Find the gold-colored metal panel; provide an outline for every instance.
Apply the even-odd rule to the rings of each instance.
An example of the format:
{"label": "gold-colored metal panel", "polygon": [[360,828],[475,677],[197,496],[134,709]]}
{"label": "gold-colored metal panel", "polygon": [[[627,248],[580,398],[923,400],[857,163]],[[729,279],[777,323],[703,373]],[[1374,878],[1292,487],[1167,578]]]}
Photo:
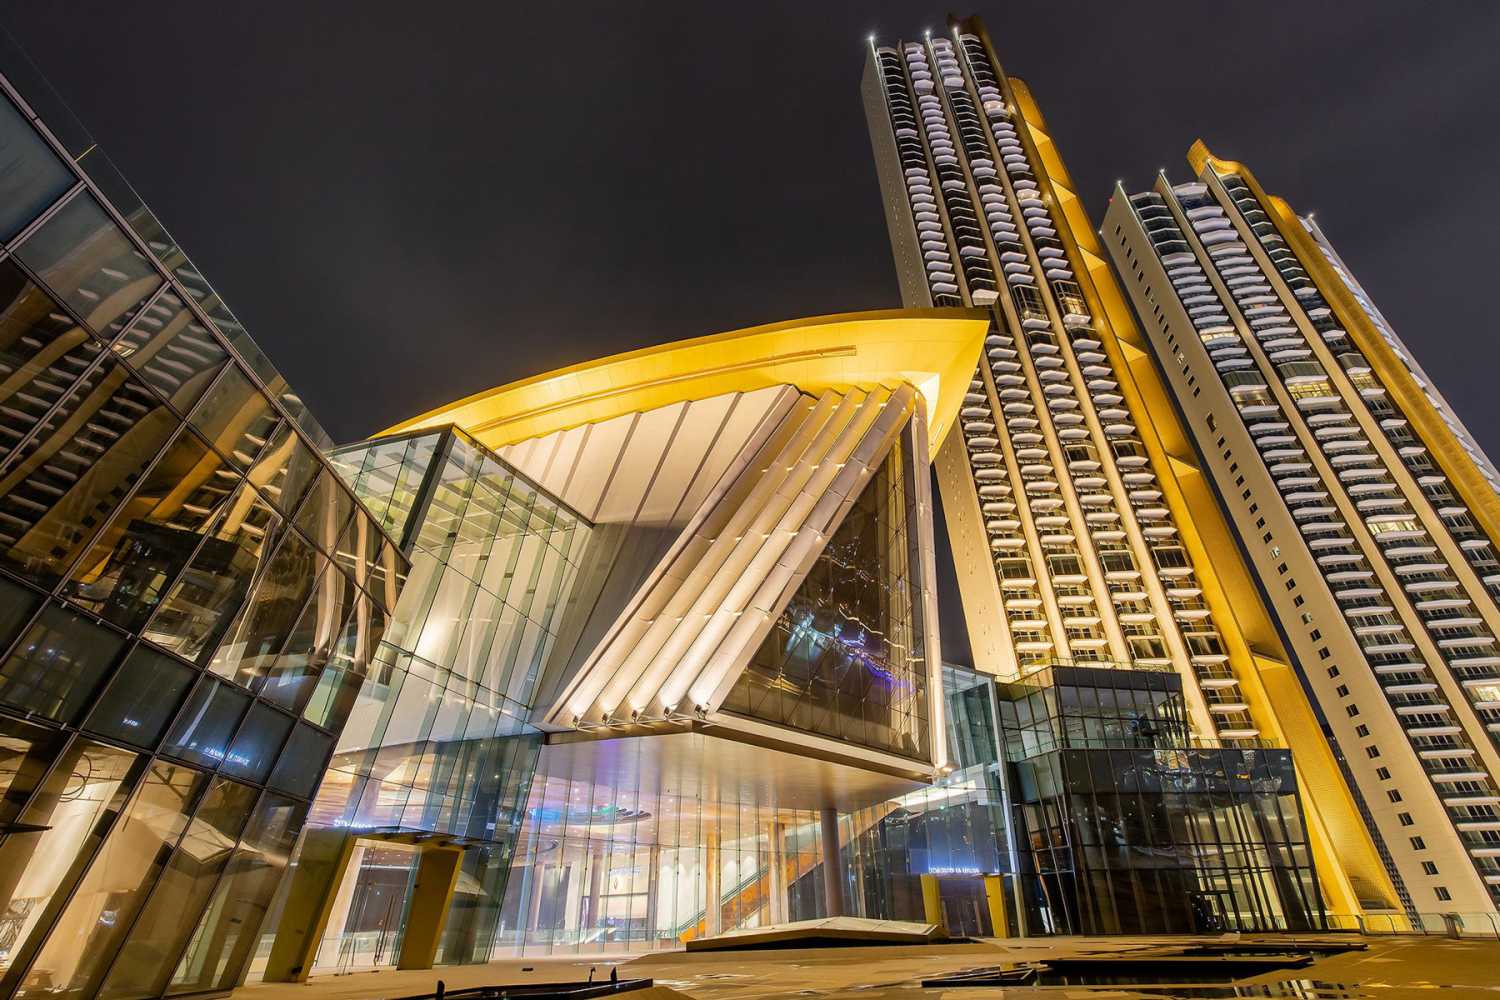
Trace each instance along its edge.
{"label": "gold-colored metal panel", "polygon": [[491,389],[402,422],[377,436],[455,423],[491,449],[573,427],[688,400],[785,384],[807,392],[863,390],[909,382],[925,396],[931,448],[934,452],[953,423],[979,357],[989,318],[981,310],[923,309],[848,313],[777,323],[656,346],[579,364]]}

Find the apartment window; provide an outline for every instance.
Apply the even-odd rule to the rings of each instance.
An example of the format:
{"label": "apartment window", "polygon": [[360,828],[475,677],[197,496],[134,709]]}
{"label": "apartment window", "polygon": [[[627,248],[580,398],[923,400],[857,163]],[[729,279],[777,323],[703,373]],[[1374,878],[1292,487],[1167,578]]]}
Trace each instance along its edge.
{"label": "apartment window", "polygon": [[1369,736],[1369,729],[1367,725],[1362,724],[1356,727],[1356,733],[1358,737],[1365,738]]}
{"label": "apartment window", "polygon": [[1349,693],[1347,686],[1343,685],[1339,685],[1336,689],[1336,694],[1340,697],[1347,697]]}
{"label": "apartment window", "polygon": [[1339,666],[1335,665],[1329,667],[1327,673],[1330,678],[1337,678],[1340,674]]}
{"label": "apartment window", "polygon": [[1313,629],[1310,633],[1309,638],[1314,641],[1317,641],[1321,639],[1321,633],[1319,629]]}
{"label": "apartment window", "polygon": [[1397,789],[1391,789],[1387,792],[1389,800],[1393,803],[1397,803],[1403,800],[1400,791]]}
{"label": "apartment window", "polygon": [[1297,595],[1294,600],[1294,606],[1301,607],[1305,603],[1305,599],[1301,595]]}
{"label": "apartment window", "polygon": [[1265,518],[1258,518],[1256,524],[1257,528],[1265,528]]}
{"label": "apartment window", "polygon": [[1238,471],[1237,463],[1231,463],[1229,470],[1232,474]]}
{"label": "apartment window", "polygon": [[1426,849],[1425,840],[1420,836],[1414,836],[1410,838],[1411,847],[1418,852]]}
{"label": "apartment window", "polygon": [[1271,533],[1267,532],[1268,533],[1263,534],[1263,543],[1269,543],[1273,537]]}
{"label": "apartment window", "polygon": [[1310,613],[1303,612],[1301,615],[1301,620],[1303,624],[1310,624],[1313,620]]}
{"label": "apartment window", "polygon": [[1249,508],[1249,512],[1252,514],[1256,514],[1258,511],[1258,503],[1252,503]]}
{"label": "apartment window", "polygon": [[[1211,432],[1216,430],[1216,420],[1214,415],[1211,414],[1207,416],[1207,426]],[[1219,440],[1219,444],[1222,445],[1224,441],[1223,436]]]}
{"label": "apartment window", "polygon": [[1332,655],[1327,647],[1322,647],[1318,649],[1318,654],[1319,658],[1325,660],[1329,658]]}
{"label": "apartment window", "polygon": [[1433,862],[1425,861],[1422,864],[1424,874],[1434,876],[1439,874],[1437,866]]}
{"label": "apartment window", "polygon": [[1412,817],[1409,813],[1403,812],[1396,815],[1401,826],[1409,826],[1414,825],[1414,821]]}
{"label": "apartment window", "polygon": [[1359,710],[1357,704],[1351,704],[1346,707],[1346,712],[1349,717],[1355,717],[1359,715]]}
{"label": "apartment window", "polygon": [[1296,582],[1294,578],[1289,578],[1286,582],[1286,589],[1290,591],[1296,588]]}
{"label": "apartment window", "polygon": [[1377,745],[1372,745],[1365,748],[1366,749],[1367,757],[1374,759],[1380,757],[1380,751]]}
{"label": "apartment window", "polygon": [[1441,901],[1451,901],[1451,896],[1448,890],[1445,887],[1439,886],[1434,889],[1437,898]]}
{"label": "apartment window", "polygon": [[1279,574],[1283,574],[1287,573],[1288,569],[1287,563],[1283,562],[1278,565],[1277,569]]}
{"label": "apartment window", "polygon": [[1242,499],[1247,500],[1251,497],[1251,490],[1244,490],[1242,494]]}
{"label": "apartment window", "polygon": [[1376,770],[1377,777],[1381,780],[1389,780],[1391,776],[1389,771],[1386,767],[1381,767]]}

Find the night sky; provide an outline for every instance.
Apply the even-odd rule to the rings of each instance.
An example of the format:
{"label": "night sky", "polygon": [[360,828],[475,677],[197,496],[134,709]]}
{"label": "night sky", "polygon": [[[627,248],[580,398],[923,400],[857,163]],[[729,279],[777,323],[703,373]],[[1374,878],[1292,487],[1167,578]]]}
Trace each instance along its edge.
{"label": "night sky", "polygon": [[[639,346],[794,317],[899,305],[858,87],[869,33],[888,41],[943,27],[946,8],[913,3],[593,4],[232,3],[172,2],[113,4],[53,0],[9,7],[0,17],[338,441],[353,440],[439,403],[540,371]],[[1495,396],[1494,270],[1500,248],[1500,3],[1118,3],[1058,1],[980,6],[1006,71],[1029,82],[1096,222],[1115,178],[1142,189],[1160,166],[1186,180],[1185,149],[1201,135],[1217,154],[1249,163],[1267,188],[1317,216],[1330,238],[1484,446],[1500,452]]]}

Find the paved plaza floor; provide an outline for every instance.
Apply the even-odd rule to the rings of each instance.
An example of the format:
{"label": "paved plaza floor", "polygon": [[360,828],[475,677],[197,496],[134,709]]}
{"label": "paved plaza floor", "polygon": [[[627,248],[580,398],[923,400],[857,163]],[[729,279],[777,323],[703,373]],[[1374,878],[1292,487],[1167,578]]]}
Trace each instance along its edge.
{"label": "paved plaza floor", "polygon": [[[235,1000],[379,1000],[433,991],[439,978],[451,989],[498,984],[561,982],[606,977],[618,965],[620,978],[652,978],[658,986],[649,993],[631,992],[632,1000],[863,1000],[1212,1000],[1241,997],[1295,998],[1299,1000],[1432,1000],[1435,989],[1449,996],[1500,999],[1500,942],[1407,937],[1344,938],[1365,944],[1365,949],[1316,956],[1310,965],[1227,982],[1204,982],[1201,975],[1190,985],[1148,976],[1158,982],[944,988],[921,986],[921,980],[972,969],[1097,954],[1143,954],[1166,945],[1209,941],[1215,939],[1113,938],[989,939],[967,944],[806,949],[746,952],[531,958],[418,972],[383,971],[315,978],[306,984],[249,984],[233,993]],[[1267,937],[1267,949],[1294,947],[1293,940]]]}

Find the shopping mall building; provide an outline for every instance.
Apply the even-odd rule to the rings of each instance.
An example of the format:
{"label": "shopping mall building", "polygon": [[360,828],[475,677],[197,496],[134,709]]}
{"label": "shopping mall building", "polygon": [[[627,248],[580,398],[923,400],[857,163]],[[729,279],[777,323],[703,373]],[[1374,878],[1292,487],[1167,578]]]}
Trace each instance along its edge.
{"label": "shopping mall building", "polygon": [[[740,929],[835,915],[929,921],[960,935],[1298,930],[1418,908],[1316,703],[1203,469],[1025,86],[1001,73],[983,28],[965,20],[946,38],[869,49],[865,95],[906,308],[782,321],[583,362],[461,399],[354,444],[335,446],[190,261],[16,50],[0,59],[0,733],[0,995],[136,997],[193,994],[355,968],[424,968],[523,954],[644,952]],[[949,538],[974,664],[945,663],[938,628],[935,531]]]}

